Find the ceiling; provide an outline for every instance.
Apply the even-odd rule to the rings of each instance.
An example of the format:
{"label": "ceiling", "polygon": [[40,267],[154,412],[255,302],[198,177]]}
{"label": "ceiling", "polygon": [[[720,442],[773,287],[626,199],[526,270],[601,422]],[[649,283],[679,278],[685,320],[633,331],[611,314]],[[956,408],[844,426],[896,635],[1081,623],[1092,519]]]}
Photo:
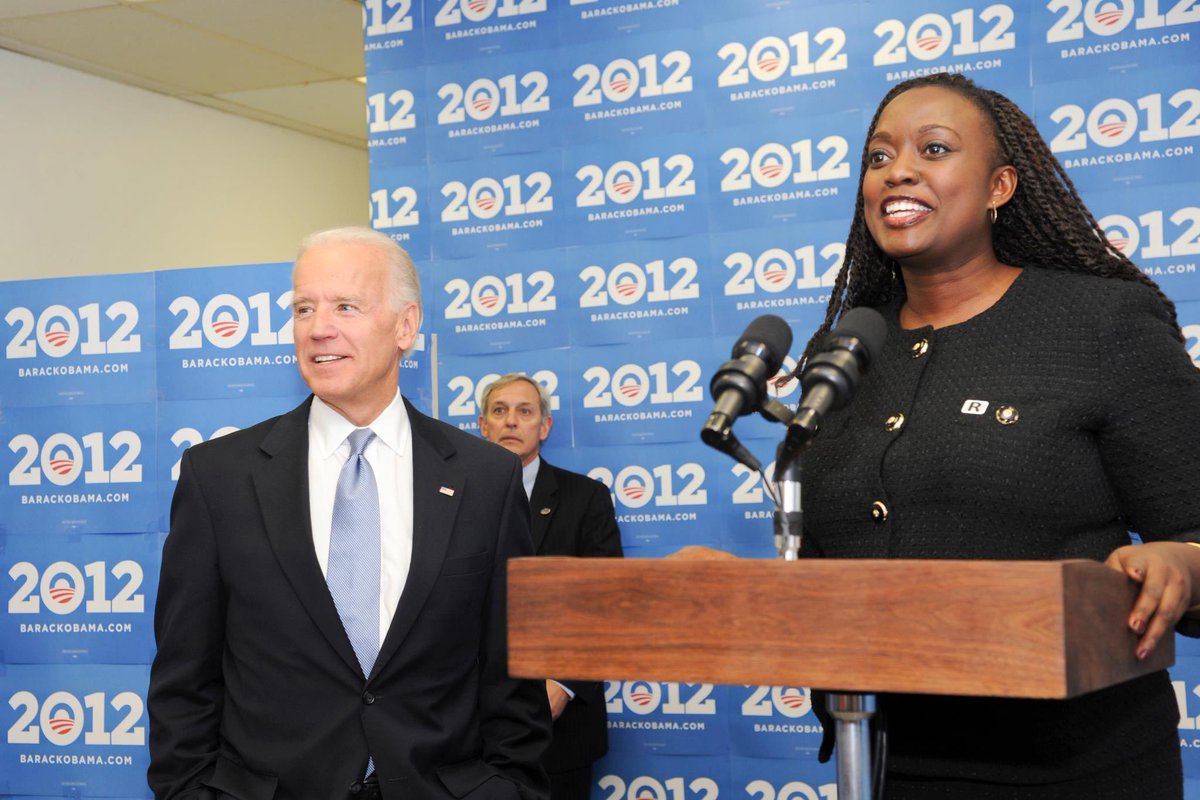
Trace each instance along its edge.
{"label": "ceiling", "polygon": [[361,4],[359,0],[0,0],[0,47],[109,79],[366,150],[365,99]]}

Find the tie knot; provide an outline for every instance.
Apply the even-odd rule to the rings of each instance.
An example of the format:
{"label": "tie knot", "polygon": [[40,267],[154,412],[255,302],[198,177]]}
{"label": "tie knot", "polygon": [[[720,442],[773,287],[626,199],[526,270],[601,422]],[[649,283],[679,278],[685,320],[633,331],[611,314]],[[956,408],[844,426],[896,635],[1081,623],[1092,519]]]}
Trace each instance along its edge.
{"label": "tie knot", "polygon": [[366,448],[375,436],[374,432],[368,428],[361,428],[353,431],[347,438],[351,451],[350,457],[353,458],[362,456]]}

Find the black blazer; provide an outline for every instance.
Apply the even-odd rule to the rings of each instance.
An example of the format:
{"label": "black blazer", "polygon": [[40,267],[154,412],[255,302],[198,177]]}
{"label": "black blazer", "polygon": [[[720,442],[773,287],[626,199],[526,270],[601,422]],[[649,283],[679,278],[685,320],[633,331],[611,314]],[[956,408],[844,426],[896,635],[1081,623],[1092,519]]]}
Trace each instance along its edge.
{"label": "black blazer", "polygon": [[[622,557],[622,548],[610,493],[602,483],[582,475],[552,466],[543,457],[530,497],[531,521],[536,555],[591,557]],[[553,738],[542,762],[549,772],[561,772],[589,765],[607,752],[607,722],[603,683],[566,680],[560,682],[576,694],[553,725]]]}
{"label": "black blazer", "polygon": [[407,582],[371,675],[364,680],[317,561],[310,532],[307,475],[309,399],[290,413],[186,450],[172,506],[155,617],[158,651],[152,669],[148,700],[151,761],[148,778],[157,798],[227,796],[243,800],[341,798],[364,775],[368,752],[374,759],[384,798],[545,798],[548,784],[538,761],[549,735],[548,707],[542,682],[509,679],[506,666],[505,572],[507,559],[532,553],[520,464],[514,456],[406,407],[413,434],[413,550]]}

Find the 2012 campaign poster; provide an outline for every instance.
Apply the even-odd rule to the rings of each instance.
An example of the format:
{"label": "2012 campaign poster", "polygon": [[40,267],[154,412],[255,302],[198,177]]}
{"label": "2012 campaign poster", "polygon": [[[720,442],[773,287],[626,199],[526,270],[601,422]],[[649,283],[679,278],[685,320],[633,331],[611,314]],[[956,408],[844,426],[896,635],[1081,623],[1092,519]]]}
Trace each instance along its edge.
{"label": "2012 campaign poster", "polygon": [[697,67],[697,79],[702,85],[707,101],[708,123],[711,128],[744,125],[788,116],[794,126],[804,126],[807,115],[858,109],[863,102],[861,81],[868,58],[867,45],[870,32],[863,26],[860,6],[853,3],[806,4],[802,15],[780,14],[778,7],[742,9],[744,13],[709,21],[704,30],[706,56]]}
{"label": "2012 campaign poster", "polygon": [[426,93],[424,68],[414,66],[405,69],[370,73],[367,82],[367,141],[370,165],[375,170],[397,165],[423,165],[427,157],[427,133],[433,104]]}
{"label": "2012 campaign poster", "polygon": [[289,411],[303,401],[307,394],[298,394],[291,396],[162,401],[157,406],[157,443],[156,466],[154,478],[157,494],[157,530],[169,531],[169,513],[171,501],[179,475],[183,454],[190,447],[254,425]]}
{"label": "2012 campaign poster", "polygon": [[553,8],[558,20],[560,43],[571,49],[606,39],[661,32],[673,32],[677,29],[694,29],[705,17],[707,10],[704,0],[656,0],[650,3],[621,0],[570,0]]}
{"label": "2012 campaign poster", "polygon": [[726,456],[711,449],[699,441],[698,426],[693,441],[664,444],[588,447],[576,448],[576,470],[608,486],[613,501],[615,518],[621,531],[623,544],[630,548],[654,548],[654,555],[665,555],[689,544],[720,545],[730,528],[730,517],[724,501],[722,474],[732,462]]}
{"label": "2012 campaign poster", "polygon": [[551,149],[562,145],[563,128],[560,122],[568,101],[568,80],[559,63],[560,51],[551,48],[540,51],[490,55],[461,62],[449,62],[427,70],[425,92],[429,99],[430,113],[427,126],[429,141],[428,155],[431,162],[453,161]]}
{"label": "2012 campaign poster", "polygon": [[1133,186],[1126,188],[1089,191],[1084,198],[1109,242],[1129,258],[1150,277],[1174,300],[1200,300],[1200,184],[1178,181],[1166,186]]}
{"label": "2012 campaign poster", "polygon": [[7,407],[92,404],[153,401],[156,391],[154,340],[155,324],[155,275],[147,273],[29,280],[6,282],[0,311],[5,339],[4,355],[0,365],[0,404]]}
{"label": "2012 campaign poster", "polygon": [[1196,70],[1140,70],[1134,75],[1103,80],[1083,80],[1036,84],[1035,90],[1036,120],[1039,130],[1079,191],[1124,189],[1148,185],[1170,186],[1182,176],[1193,178],[1200,167],[1200,125],[1196,121],[1195,109],[1200,100],[1200,73]]}
{"label": "2012 campaign poster", "polygon": [[1031,46],[1031,4],[1014,2],[968,3],[961,0],[923,0],[919,4],[901,0],[887,0],[869,4],[872,37],[868,46],[870,54],[863,81],[867,109],[872,109],[891,87],[904,81],[940,72],[961,73],[984,86],[1003,93],[1027,109]]}
{"label": "2012 campaign poster", "polygon": [[363,34],[365,63],[369,74],[415,66],[425,62],[424,36],[425,20],[423,0],[363,0]]}
{"label": "2012 campaign poster", "polygon": [[[637,755],[686,755],[723,754],[728,752],[726,723],[729,698],[728,687],[710,684],[663,682],[643,680],[605,681],[605,692],[610,752],[630,753],[634,758],[622,759],[619,768],[622,776],[637,775]],[[600,775],[606,772],[597,765],[592,774]],[[721,761],[713,760],[706,766],[711,767]],[[656,769],[655,775],[665,775]]]}
{"label": "2012 campaign poster", "polygon": [[493,55],[503,55],[556,46],[558,42],[557,16],[551,13],[549,0],[422,0],[425,14],[424,43],[427,63],[439,65],[447,62]]}
{"label": "2012 campaign poster", "polygon": [[560,243],[563,232],[558,211],[565,198],[565,188],[562,173],[562,153],[558,149],[526,154],[432,164],[429,170],[429,192],[431,196],[432,253],[436,259],[466,258],[495,253],[551,248]]}
{"label": "2012 campaign poster", "polygon": [[95,796],[143,798],[152,796],[145,782],[149,759],[147,744],[148,720],[145,701],[149,667],[144,665],[6,665],[0,672],[0,724],[7,732],[7,746],[0,749],[0,794],[88,797]]}
{"label": "2012 campaign poster", "polygon": [[837,800],[838,793],[836,764],[833,760],[821,765],[814,755],[808,758],[766,758],[737,755],[730,759],[727,798],[739,800]]}
{"label": "2012 campaign poster", "polygon": [[561,266],[563,260],[562,251],[554,249],[515,253],[503,252],[485,257],[434,261],[425,290],[433,296],[431,328],[439,334],[439,348],[445,354],[464,354],[551,348],[563,344],[563,330],[571,313],[570,302],[571,283]]}
{"label": "2012 campaign poster", "polygon": [[513,373],[525,374],[542,385],[550,396],[551,413],[554,418],[554,430],[557,441],[571,440],[573,426],[568,351],[565,347],[556,349],[497,353],[481,356],[462,356],[446,360],[440,367],[438,382],[439,397],[438,418],[460,429],[478,433],[478,420],[483,411],[482,398],[484,392],[491,383],[504,374]]}
{"label": "2012 campaign poster", "polygon": [[705,95],[697,73],[707,55],[695,29],[682,29],[596,40],[585,48],[567,48],[563,57],[564,81],[570,89],[561,93],[565,139],[571,142],[607,142],[611,145],[623,139],[638,136],[667,136],[694,130],[706,124]]}
{"label": "2012 campaign poster", "polygon": [[116,405],[28,408],[13,408],[0,417],[0,473],[8,478],[0,487],[0,530],[31,535],[152,532],[158,530],[157,498],[153,476],[155,468],[155,407],[151,402]]}
{"label": "2012 campaign poster", "polygon": [[562,250],[564,295],[563,302],[571,344],[591,345],[659,341],[663,339],[690,337],[713,328],[713,296],[715,288],[708,237],[701,235],[668,239],[638,240],[616,244],[568,247]]}
{"label": "2012 campaign poster", "polygon": [[712,340],[708,338],[662,340],[652,349],[636,344],[572,348],[569,352],[576,440],[581,445],[603,445],[694,441],[711,407],[706,390],[712,372],[722,361]]}
{"label": "2012 campaign poster", "polygon": [[414,261],[429,259],[431,252],[431,232],[433,209],[428,168],[422,159],[422,163],[372,166],[370,181],[370,226],[388,236],[405,250]]}
{"label": "2012 campaign poster", "polygon": [[708,199],[708,218],[711,231],[726,231],[753,227],[792,226],[816,220],[840,219],[851,213],[855,203],[865,127],[860,111],[812,115],[800,129],[789,119],[765,121],[757,124],[714,130],[708,139],[705,158],[712,186]]}
{"label": "2012 campaign poster", "polygon": [[70,536],[9,535],[0,540],[0,569],[6,576],[7,615],[0,617],[0,662],[8,664],[149,664],[154,655],[153,616],[164,534],[154,533],[138,535],[125,534]]}
{"label": "2012 campaign poster", "polygon": [[754,319],[766,314],[782,317],[791,327],[794,339],[791,352],[798,356],[812,334],[824,319],[834,284],[843,264],[849,219],[845,217],[813,222],[797,222],[791,225],[744,229],[711,235],[712,263],[721,268],[713,293],[715,332],[733,341]]}
{"label": "2012 campaign poster", "polygon": [[1140,69],[1200,64],[1200,50],[1196,46],[1200,32],[1200,8],[1189,2],[1101,2],[1096,0],[1065,0],[1058,2],[1033,4],[1032,66],[1034,82],[1085,79],[1103,76],[1116,79]]}
{"label": "2012 campaign poster", "polygon": [[810,688],[794,686],[765,686],[730,686],[731,710],[729,724],[731,752],[740,756],[765,757],[811,761],[814,765],[824,732],[813,708],[813,696]]}
{"label": "2012 campaign poster", "polygon": [[296,363],[293,334],[291,263],[279,263],[162,271],[157,275],[158,367],[160,398],[171,400],[209,398],[291,396],[305,391]]}

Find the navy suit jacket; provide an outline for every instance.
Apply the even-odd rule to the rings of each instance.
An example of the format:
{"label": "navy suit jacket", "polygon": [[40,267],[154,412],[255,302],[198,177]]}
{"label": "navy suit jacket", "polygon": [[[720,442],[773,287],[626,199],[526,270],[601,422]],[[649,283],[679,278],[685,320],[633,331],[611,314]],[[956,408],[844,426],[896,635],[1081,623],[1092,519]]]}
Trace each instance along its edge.
{"label": "navy suit jacket", "polygon": [[544,800],[548,785],[539,761],[549,734],[549,713],[542,683],[508,678],[506,660],[506,561],[533,553],[519,461],[513,455],[406,407],[413,433],[413,549],[407,582],[371,675],[364,680],[319,566],[312,542],[307,481],[307,422],[311,399],[287,414],[186,450],[172,506],[155,617],[158,652],[152,668],[149,696],[151,766],[148,776],[156,797],[232,797],[241,800],[341,798],[364,776],[368,753],[374,760],[384,798]]}
{"label": "navy suit jacket", "polygon": [[[610,492],[603,484],[586,476],[551,466],[543,457],[530,497],[530,505],[534,545],[537,556],[622,557],[622,547]],[[553,725],[553,741],[542,760],[548,772],[557,773],[586,766],[607,753],[607,722],[603,683],[565,680],[563,684],[576,694]]]}

